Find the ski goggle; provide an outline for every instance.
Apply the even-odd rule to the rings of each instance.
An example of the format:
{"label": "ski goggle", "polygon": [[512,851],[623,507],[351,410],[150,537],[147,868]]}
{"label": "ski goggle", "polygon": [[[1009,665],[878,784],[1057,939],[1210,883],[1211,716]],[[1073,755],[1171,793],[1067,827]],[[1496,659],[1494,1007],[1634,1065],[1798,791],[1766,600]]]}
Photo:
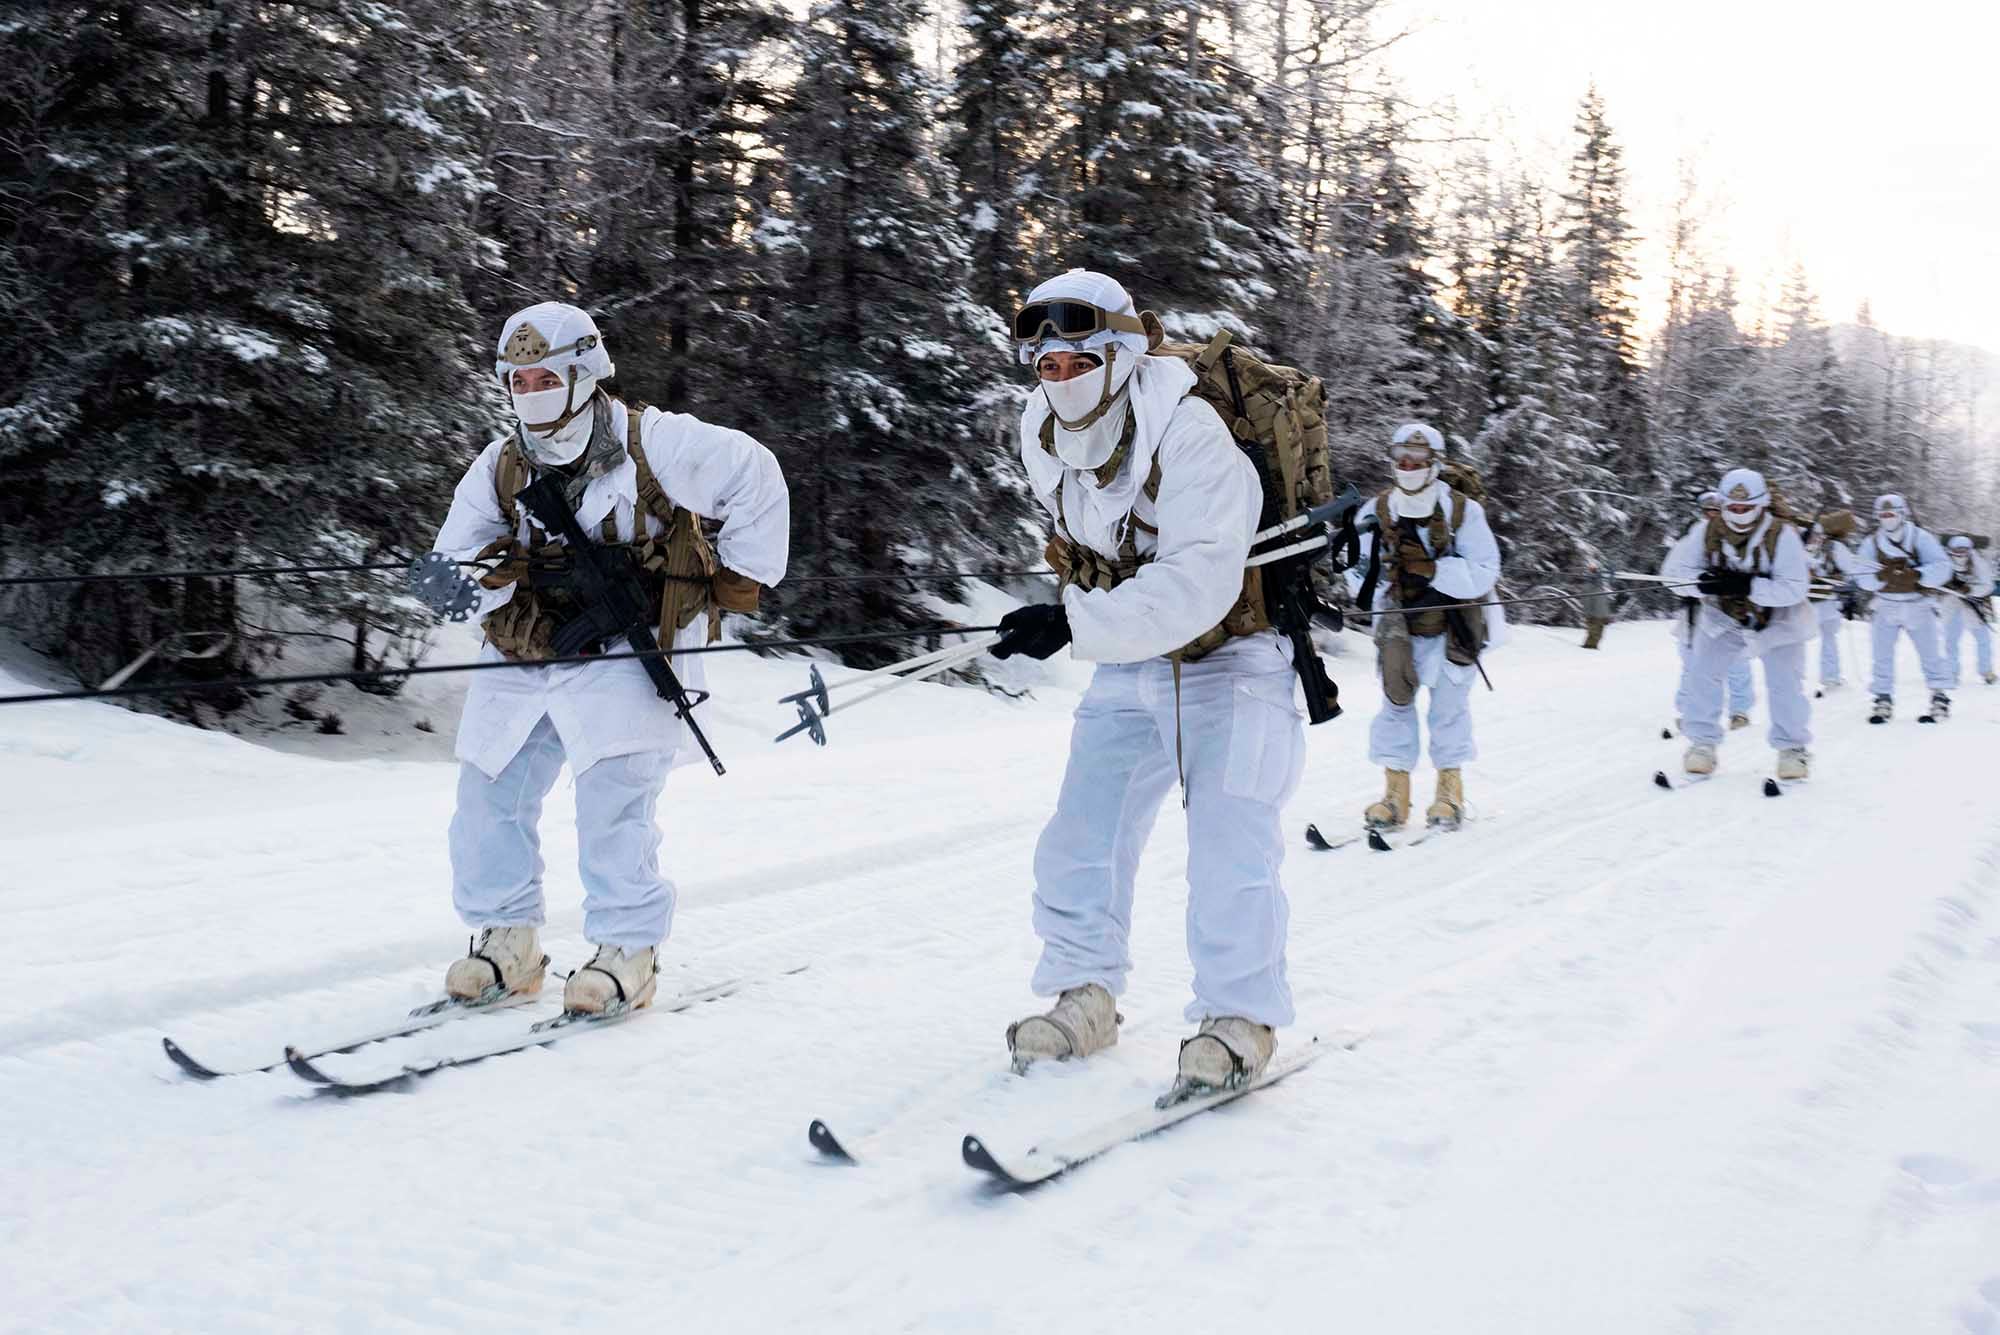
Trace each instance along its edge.
{"label": "ski goggle", "polygon": [[1017,312],[1012,325],[1013,338],[1018,342],[1025,343],[1048,337],[1069,341],[1077,341],[1105,331],[1145,335],[1147,329],[1137,318],[1080,301],[1057,300],[1030,303]]}
{"label": "ski goggle", "polygon": [[1760,500],[1754,501],[1731,501],[1724,507],[1729,513],[1741,516],[1753,514],[1763,508],[1764,502]]}
{"label": "ski goggle", "polygon": [[1427,445],[1419,442],[1393,447],[1390,456],[1393,465],[1397,470],[1413,471],[1429,467],[1434,461],[1433,453]]}

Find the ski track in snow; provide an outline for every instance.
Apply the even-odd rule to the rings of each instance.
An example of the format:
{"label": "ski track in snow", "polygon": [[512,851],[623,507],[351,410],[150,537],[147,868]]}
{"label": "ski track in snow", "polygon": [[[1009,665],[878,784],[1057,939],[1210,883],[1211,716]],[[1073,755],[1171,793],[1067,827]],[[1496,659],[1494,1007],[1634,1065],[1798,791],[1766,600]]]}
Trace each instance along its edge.
{"label": "ski track in snow", "polygon": [[[16,708],[0,741],[0,885],[17,967],[0,1005],[1,1330],[392,1330],[660,1325],[697,1331],[1152,1329],[1211,1312],[1271,1329],[1388,1332],[2000,1332],[2000,830],[1985,801],[2000,689],[1964,688],[1949,724],[1865,726],[1866,695],[1851,688],[1816,703],[1815,778],[1766,800],[1765,714],[1726,742],[1715,782],[1660,793],[1675,662],[1662,627],[1618,624],[1600,654],[1575,649],[1576,633],[1519,629],[1474,700],[1482,751],[1467,787],[1495,817],[1386,856],[1360,846],[1288,858],[1292,976],[1305,1034],[1365,1025],[1362,1046],[1026,1194],[998,1191],[958,1162],[967,1131],[1008,1155],[1149,1101],[1171,1075],[1186,989],[1182,826],[1168,801],[1141,872],[1121,1043],[1088,1063],[1007,1074],[1003,1028],[1031,1008],[1030,854],[1058,780],[1081,670],[1058,664],[1022,703],[927,684],[833,722],[831,747],[771,746],[797,666],[734,660],[719,671],[716,739],[732,772],[678,771],[662,804],[666,864],[682,890],[662,993],[811,960],[811,968],[706,1005],[431,1076],[410,1093],[324,1098],[285,1070],[204,1084],[180,1076],[158,1050],[162,1032],[215,1065],[250,1064],[376,1023],[428,998],[465,935],[448,908],[449,765],[291,755],[95,705]],[[1379,784],[1365,760],[1369,660],[1359,638],[1335,667],[1357,706],[1318,730],[1286,831],[1348,829]],[[371,1074],[520,1028],[559,1006],[556,976],[539,1002],[323,1060],[333,1074]],[[545,812],[550,955],[565,970],[585,955],[566,779]],[[805,1141],[814,1116],[866,1154],[861,1168],[821,1159]],[[1906,660],[1901,704],[1920,699]]]}

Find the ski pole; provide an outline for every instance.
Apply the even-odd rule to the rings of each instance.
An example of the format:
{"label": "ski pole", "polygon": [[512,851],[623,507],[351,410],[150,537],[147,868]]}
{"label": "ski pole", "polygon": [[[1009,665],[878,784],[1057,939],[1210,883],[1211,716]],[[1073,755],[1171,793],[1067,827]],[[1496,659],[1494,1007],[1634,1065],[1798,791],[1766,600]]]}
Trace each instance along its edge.
{"label": "ski pole", "polygon": [[[949,670],[977,657],[1003,637],[995,634],[954,648],[948,652],[922,656],[932,661],[916,670],[895,678],[856,698],[835,704],[826,700],[833,690],[865,680],[878,678],[889,669],[882,669],[834,687],[825,687],[815,678],[815,688],[786,698],[779,703],[796,703],[801,721],[774,738],[774,742],[781,742],[802,732],[809,732],[817,743],[825,745],[823,720],[838,710],[846,710],[914,681],[920,681]],[[811,702],[816,697],[822,701],[821,712],[815,712]]]}
{"label": "ski pole", "polygon": [[1003,638],[996,634],[955,647],[952,653],[919,669],[882,684],[858,697],[829,705],[828,713],[850,710],[867,701],[900,688],[905,685],[940,674],[978,657]]}
{"label": "ski pole", "polygon": [[[778,703],[791,703],[806,698],[824,699],[834,694],[885,676],[897,674],[930,664],[940,658],[962,653],[968,646],[963,644],[947,646],[902,660],[823,688],[816,686],[807,690],[780,697]],[[980,647],[997,641],[998,635],[979,642]]]}

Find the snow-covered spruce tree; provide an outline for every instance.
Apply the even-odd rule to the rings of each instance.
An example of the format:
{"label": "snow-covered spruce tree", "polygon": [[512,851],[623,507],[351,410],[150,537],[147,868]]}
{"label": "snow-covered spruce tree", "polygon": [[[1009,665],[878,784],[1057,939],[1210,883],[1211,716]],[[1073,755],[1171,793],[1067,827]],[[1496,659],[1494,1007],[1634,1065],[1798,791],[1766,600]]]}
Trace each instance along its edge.
{"label": "snow-covered spruce tree", "polygon": [[959,185],[959,221],[970,251],[970,290],[975,298],[1005,318],[1039,278],[1030,219],[1051,214],[1051,199],[1068,182],[1045,161],[1056,115],[1050,96],[1060,52],[1036,17],[1034,0],[967,0],[962,7],[965,43],[943,111],[944,155],[952,165]]}
{"label": "snow-covered spruce tree", "polygon": [[[1637,275],[1632,253],[1636,240],[1627,215],[1622,149],[1613,136],[1600,95],[1593,85],[1582,99],[1574,129],[1580,140],[1569,167],[1561,236],[1568,273],[1568,320],[1580,337],[1579,389],[1593,399],[1593,414],[1602,424],[1615,450],[1609,462],[1634,492],[1660,491],[1660,479],[1649,447],[1642,368],[1637,354],[1632,289]],[[1672,525],[1663,502],[1633,516],[1632,551],[1649,553]]]}
{"label": "snow-covered spruce tree", "polygon": [[[44,10],[8,29],[0,122],[12,127],[0,161],[0,242],[10,262],[0,347],[23,374],[0,426],[0,521],[7,568],[154,568],[366,559],[422,547],[483,408],[462,333],[470,323],[453,276],[463,259],[465,192],[475,186],[456,126],[480,111],[448,42],[416,4],[376,6],[372,20],[285,5],[129,3]],[[400,640],[415,628],[395,581],[326,577],[247,587],[227,581],[61,587],[21,618],[38,644],[94,678],[170,631],[229,632],[232,649],[206,666],[219,675],[244,667],[269,610],[294,609],[319,630],[355,638],[355,659],[369,661],[371,634]]]}
{"label": "snow-covered spruce tree", "polygon": [[[793,568],[803,573],[889,577],[902,570],[1010,564],[1026,557],[1018,464],[1005,422],[1017,404],[1003,328],[968,291],[969,259],[954,220],[955,191],[947,165],[930,150],[925,133],[932,89],[908,42],[924,8],[907,0],[829,0],[814,7],[797,34],[799,77],[770,131],[783,156],[783,218],[764,225],[787,239],[783,318],[766,353],[782,417],[766,438],[784,463],[794,503]],[[928,595],[956,596],[959,587],[875,581],[780,588],[778,605],[795,632],[811,634],[935,622]],[[879,643],[852,650],[855,661],[879,663],[902,655],[908,645]]]}
{"label": "snow-covered spruce tree", "polygon": [[595,175],[590,189],[597,232],[584,293],[615,340],[621,383],[633,394],[670,410],[702,413],[754,431],[764,423],[743,408],[765,401],[745,381],[754,378],[753,350],[767,341],[765,264],[747,238],[756,221],[750,192],[753,158],[766,150],[759,131],[778,97],[771,80],[773,55],[791,23],[780,7],[757,0],[676,0],[672,4],[620,7],[610,15],[607,101],[597,124]]}
{"label": "snow-covered spruce tree", "polygon": [[1281,306],[1295,300],[1301,254],[1283,228],[1277,183],[1257,162],[1244,112],[1255,100],[1225,79],[1226,71],[1200,31],[1199,7],[1158,9],[1095,1],[1061,8],[1051,20],[1067,55],[1060,82],[1070,130],[1064,141],[1073,195],[1060,250],[1065,264],[1096,268],[1118,276],[1140,303],[1157,311],[1172,337],[1203,341],[1223,327],[1273,356],[1290,356],[1277,321]]}
{"label": "snow-covered spruce tree", "polygon": [[[1524,181],[1501,206],[1491,264],[1474,291],[1472,315],[1491,350],[1492,407],[1470,453],[1487,486],[1489,509],[1505,536],[1509,586],[1524,592],[1546,584],[1569,588],[1589,557],[1616,559],[1631,503],[1620,496],[1620,478],[1605,464],[1611,450],[1592,397],[1581,385],[1579,335],[1567,319],[1565,284],[1540,191]],[[1555,608],[1534,605],[1523,609],[1527,619],[1541,619]]]}

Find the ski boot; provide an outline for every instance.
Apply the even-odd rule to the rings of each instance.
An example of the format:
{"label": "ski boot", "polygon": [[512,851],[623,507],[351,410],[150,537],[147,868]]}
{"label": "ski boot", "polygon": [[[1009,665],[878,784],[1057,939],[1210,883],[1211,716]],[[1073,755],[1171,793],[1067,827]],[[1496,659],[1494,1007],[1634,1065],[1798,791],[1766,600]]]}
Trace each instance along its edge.
{"label": "ski boot", "polygon": [[1919,722],[1934,723],[1946,721],[1950,717],[1951,703],[1949,695],[1943,691],[1934,691],[1931,696],[1929,713],[1920,717]]}
{"label": "ski boot", "polygon": [[1993,672],[1987,672],[1981,675],[1984,683],[1988,685],[1993,685],[2000,681],[2000,675]]}
{"label": "ski boot", "polygon": [[1400,828],[1406,823],[1410,807],[1410,776],[1407,771],[1385,770],[1386,781],[1385,794],[1381,800],[1370,805],[1364,812],[1364,825],[1371,829]]}
{"label": "ski boot", "polygon": [[1893,710],[1892,697],[1887,695],[1876,695],[1873,700],[1873,704],[1869,719],[1870,724],[1883,724],[1890,720]]}
{"label": "ski boot", "polygon": [[1781,781],[1796,781],[1808,779],[1810,755],[1804,747],[1782,749],[1777,756],[1776,777]]}
{"label": "ski boot", "polygon": [[541,991],[548,961],[539,946],[537,927],[530,926],[485,927],[469,945],[467,956],[454,962],[448,970],[444,986],[448,996],[461,1001],[473,1001],[490,993],[495,997],[517,994],[534,995]]}
{"label": "ski boot", "polygon": [[599,1014],[616,1007],[637,1009],[648,1005],[654,997],[657,986],[656,947],[633,950],[600,944],[591,961],[570,975],[564,991],[564,1010],[572,1013]]}
{"label": "ski boot", "polygon": [[1115,1001],[1107,989],[1095,982],[1064,990],[1049,1011],[1009,1024],[1006,1035],[1014,1070],[1022,1074],[1035,1060],[1085,1057],[1116,1044],[1122,1016],[1117,1013]]}
{"label": "ski boot", "polygon": [[1713,744],[1696,742],[1690,745],[1684,754],[1683,768],[1685,773],[1694,776],[1706,776],[1714,773],[1717,766],[1717,749]]}
{"label": "ski boot", "polygon": [[1175,1090],[1180,1095],[1208,1090],[1234,1088],[1257,1078],[1265,1070],[1276,1047],[1273,1028],[1244,1018],[1232,1016],[1203,1020],[1196,1035],[1182,1042]]}
{"label": "ski boot", "polygon": [[1751,717],[1746,713],[1732,713],[1729,720],[1729,729],[1733,731],[1748,728],[1751,724]]}
{"label": "ski boot", "polygon": [[1464,818],[1465,804],[1460,770],[1452,768],[1438,770],[1435,799],[1426,810],[1427,827],[1456,830]]}

